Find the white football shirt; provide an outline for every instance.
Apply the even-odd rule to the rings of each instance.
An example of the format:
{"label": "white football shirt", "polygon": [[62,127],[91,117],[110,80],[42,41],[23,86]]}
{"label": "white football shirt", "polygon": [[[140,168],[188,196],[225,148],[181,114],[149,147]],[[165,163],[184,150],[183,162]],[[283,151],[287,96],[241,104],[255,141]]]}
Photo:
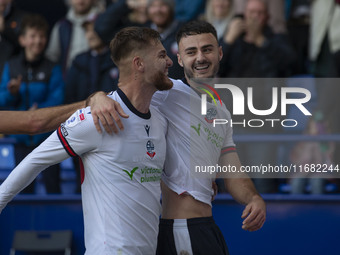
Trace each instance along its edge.
{"label": "white football shirt", "polygon": [[162,181],[172,190],[179,194],[187,193],[193,196],[194,198],[211,206],[211,199],[213,194],[212,181],[216,176],[203,174],[201,175],[194,172],[197,166],[216,166],[222,153],[232,152],[236,151],[232,136],[232,128],[228,125],[217,125],[213,127],[212,119],[225,119],[230,121],[230,114],[224,105],[215,105],[211,102],[207,102],[207,115],[201,115],[201,97],[192,88],[185,84],[180,80],[172,80],[174,85],[172,89],[168,91],[158,91],[154,94],[151,104],[157,107],[168,121],[168,132],[166,137],[167,143],[167,153],[164,170],[162,176]]}
{"label": "white football shirt", "polygon": [[121,104],[123,109],[130,117],[126,119],[122,119],[125,129],[117,135],[100,134],[95,129],[89,107],[76,112],[18,166],[0,187],[0,211],[9,200],[36,177],[38,173],[50,165],[61,161],[69,156],[80,156],[84,167],[84,178],[81,186],[85,231],[86,255],[92,255],[103,254],[154,255],[156,250],[159,216],[161,211],[160,200],[160,180],[166,152],[165,137],[167,122],[156,109],[150,108],[150,113],[142,114],[135,109],[122,91],[118,90],[109,96]]}

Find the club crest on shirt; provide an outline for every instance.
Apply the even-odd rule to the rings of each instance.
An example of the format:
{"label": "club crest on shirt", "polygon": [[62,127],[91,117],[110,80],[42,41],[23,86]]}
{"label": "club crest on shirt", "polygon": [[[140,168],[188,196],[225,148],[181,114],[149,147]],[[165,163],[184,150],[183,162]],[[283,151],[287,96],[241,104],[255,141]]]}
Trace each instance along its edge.
{"label": "club crest on shirt", "polygon": [[154,150],[154,145],[152,141],[148,140],[146,144],[147,151],[147,155],[151,158],[153,158],[155,155],[156,154]]}
{"label": "club crest on shirt", "polygon": [[73,127],[80,123],[86,119],[86,116],[83,110],[81,109],[79,110],[72,115],[66,122],[66,126],[69,127]]}
{"label": "club crest on shirt", "polygon": [[207,113],[205,117],[205,120],[209,123],[213,123],[213,121],[215,118],[217,114],[217,110],[214,108],[209,108],[207,111]]}

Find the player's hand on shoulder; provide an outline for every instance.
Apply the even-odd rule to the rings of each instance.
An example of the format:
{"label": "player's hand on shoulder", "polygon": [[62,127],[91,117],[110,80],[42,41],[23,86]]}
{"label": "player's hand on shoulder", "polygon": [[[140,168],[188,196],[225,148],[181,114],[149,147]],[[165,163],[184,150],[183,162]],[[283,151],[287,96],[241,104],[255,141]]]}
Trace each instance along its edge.
{"label": "player's hand on shoulder", "polygon": [[123,110],[118,102],[115,101],[109,97],[103,92],[97,92],[89,97],[87,101],[87,105],[91,106],[91,112],[93,119],[95,125],[98,132],[102,133],[100,125],[100,121],[103,126],[106,132],[110,134],[113,132],[118,134],[118,128],[123,131],[124,127],[120,118],[120,117],[127,118],[129,117]]}
{"label": "player's hand on shoulder", "polygon": [[251,200],[246,206],[242,214],[241,218],[244,219],[242,227],[242,229],[250,231],[255,231],[261,229],[266,219],[266,205],[264,201],[260,195],[255,195]]}

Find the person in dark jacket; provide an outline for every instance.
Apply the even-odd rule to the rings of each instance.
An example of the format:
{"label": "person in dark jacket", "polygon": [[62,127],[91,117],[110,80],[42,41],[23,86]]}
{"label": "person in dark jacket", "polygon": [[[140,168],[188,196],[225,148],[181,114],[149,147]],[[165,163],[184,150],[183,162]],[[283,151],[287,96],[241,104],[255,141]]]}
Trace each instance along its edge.
{"label": "person in dark jacket", "polygon": [[[40,108],[59,105],[63,103],[64,95],[64,83],[62,76],[61,68],[44,57],[44,51],[47,43],[48,25],[46,20],[39,15],[28,15],[23,18],[19,41],[24,50],[24,53],[12,58],[5,64],[0,85],[0,106],[8,110],[32,110]],[[24,135],[11,136],[17,140],[15,148],[16,163],[18,163],[48,136],[48,134],[43,134],[34,136]],[[60,193],[59,170],[59,166],[53,166],[54,169],[46,172],[43,176],[47,193]],[[28,193],[34,193],[34,186],[30,186],[26,191]]]}
{"label": "person in dark jacket", "polygon": [[252,78],[256,77],[261,78],[287,77],[292,74],[292,65],[296,58],[294,50],[288,42],[284,35],[280,34],[274,34],[267,24],[268,18],[268,11],[265,2],[258,0],[250,0],[247,4],[244,17],[237,17],[233,19],[221,43],[224,56],[220,64],[219,77],[225,77]]}
{"label": "person in dark jacket", "polygon": [[85,33],[90,49],[87,51],[76,56],[72,64],[66,79],[65,94],[65,103],[72,103],[76,101],[84,100],[91,94],[97,91],[102,91],[109,92],[117,88],[119,74],[118,69],[110,58],[110,54],[108,46],[104,42],[97,34],[94,30],[94,19],[89,19],[84,23]]}
{"label": "person in dark jacket", "polygon": [[0,3],[0,47],[1,51],[0,58],[0,75],[1,75],[5,62],[11,57],[18,54],[20,51],[20,46],[18,42],[19,30],[21,22],[23,16],[27,14],[27,13],[21,10],[16,8],[12,1],[13,0],[4,0],[6,1],[1,0]]}
{"label": "person in dark jacket", "polygon": [[137,23],[132,21],[128,18],[129,14],[133,9],[132,1],[126,0],[119,0],[115,3],[110,5],[105,12],[99,15],[95,23],[95,29],[99,36],[105,41],[110,41],[118,30],[124,27],[131,26],[147,26],[159,32],[161,36],[161,41],[165,48],[169,57],[170,57],[173,62],[173,66],[169,70],[169,77],[176,79],[183,78],[183,69],[178,63],[177,57],[178,49],[177,43],[175,37],[177,31],[182,24],[182,23],[175,20],[175,4],[173,0],[148,0],[147,5],[147,12],[150,22],[142,23]]}
{"label": "person in dark jacket", "polygon": [[101,10],[95,4],[96,0],[68,0],[69,10],[64,18],[60,19],[54,26],[51,32],[49,43],[46,52],[47,58],[59,64],[62,68],[64,77],[66,76],[69,69],[75,56],[89,49],[87,41],[85,38],[85,32],[82,26],[85,20],[94,15],[97,15]]}

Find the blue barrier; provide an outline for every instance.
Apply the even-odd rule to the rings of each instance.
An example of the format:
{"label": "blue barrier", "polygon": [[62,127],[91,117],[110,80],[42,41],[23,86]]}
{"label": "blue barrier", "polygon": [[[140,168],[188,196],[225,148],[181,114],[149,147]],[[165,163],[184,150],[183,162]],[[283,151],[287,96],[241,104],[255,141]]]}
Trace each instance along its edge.
{"label": "blue barrier", "polygon": [[[230,250],[230,255],[246,255],[250,254],[257,255],[299,255],[303,254],[316,255],[324,254],[331,255],[340,255],[340,249],[338,242],[340,223],[339,219],[340,211],[340,195],[319,196],[311,195],[264,195],[267,205],[267,221],[262,229],[251,233],[241,229],[242,223],[241,215],[244,207],[238,204],[229,195],[218,195],[213,204],[213,212],[216,223],[220,226]],[[83,228],[81,201],[80,196],[75,195],[71,196],[37,196],[19,195],[6,207],[0,216],[0,254],[8,254],[15,230],[54,230],[71,229],[73,233],[74,244],[72,254],[79,255],[84,253]]]}

